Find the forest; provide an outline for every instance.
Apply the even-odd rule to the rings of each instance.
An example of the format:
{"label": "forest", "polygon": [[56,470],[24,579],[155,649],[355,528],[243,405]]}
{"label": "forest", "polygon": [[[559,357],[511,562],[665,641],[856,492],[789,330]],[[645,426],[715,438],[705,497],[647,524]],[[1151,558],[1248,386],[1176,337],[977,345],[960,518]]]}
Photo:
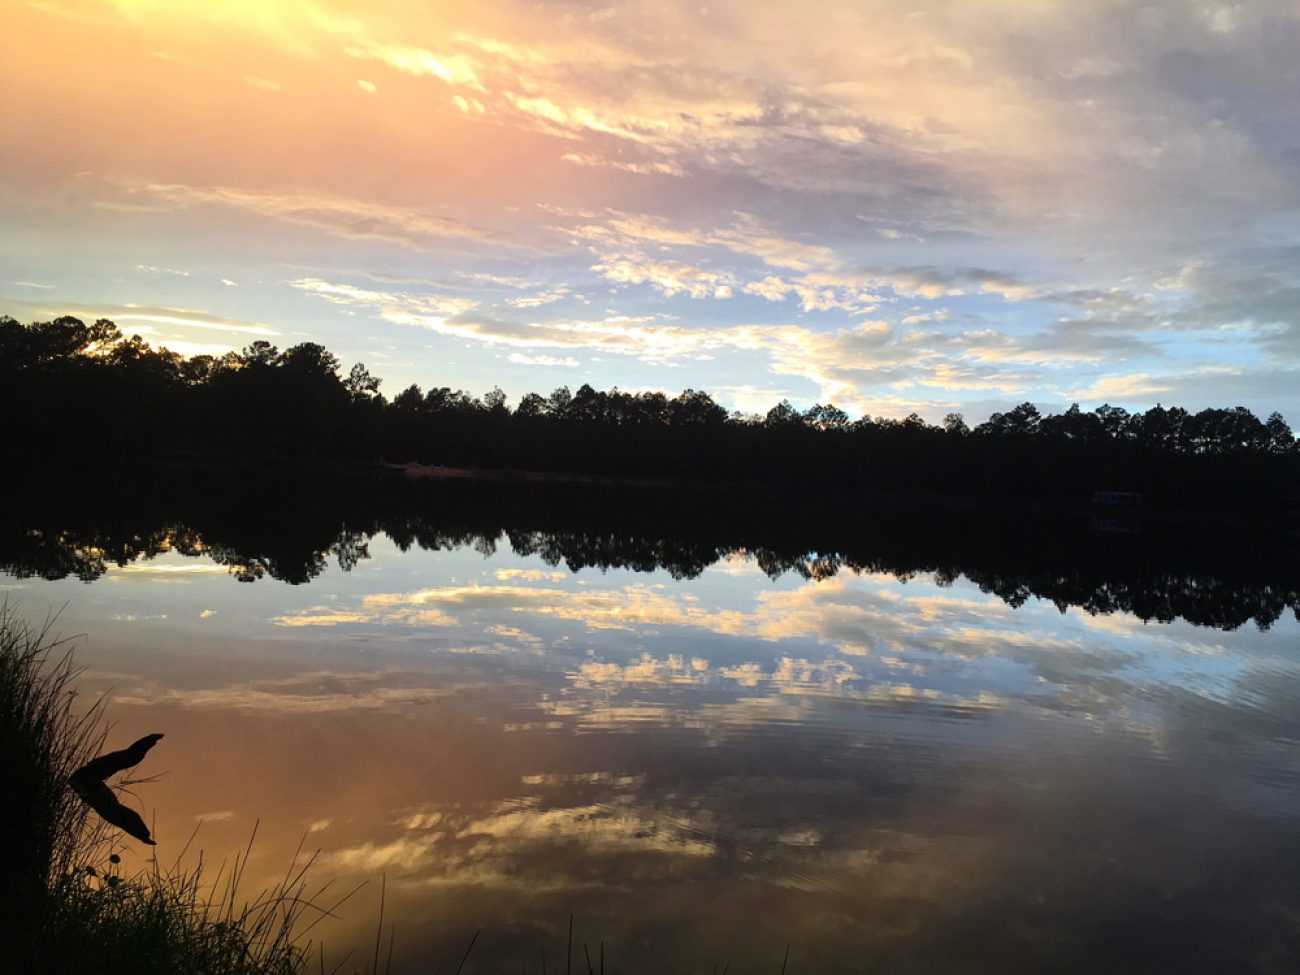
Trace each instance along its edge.
{"label": "forest", "polygon": [[183,356],[124,334],[108,319],[86,324],[73,316],[27,324],[0,316],[0,404],[9,420],[0,430],[0,451],[12,457],[249,458],[300,463],[406,461],[457,467],[653,479],[682,483],[742,484],[800,490],[806,500],[847,492],[1086,502],[1096,490],[1134,491],[1153,506],[1232,509],[1280,517],[1300,489],[1300,447],[1285,419],[1276,412],[1263,421],[1243,406],[1191,411],[1160,406],[1138,413],[1109,405],[1045,415],[1028,402],[971,427],[955,412],[937,426],[918,417],[853,419],[831,403],[800,410],[783,400],[763,415],[728,412],[705,392],[689,389],[672,398],[660,393],[561,387],[548,394],[528,393],[512,409],[500,388],[480,396],[450,387],[412,385],[387,399],[380,379],[359,363],[345,373],[338,358],[319,344],[303,342],[282,351],[264,340],[221,356]]}

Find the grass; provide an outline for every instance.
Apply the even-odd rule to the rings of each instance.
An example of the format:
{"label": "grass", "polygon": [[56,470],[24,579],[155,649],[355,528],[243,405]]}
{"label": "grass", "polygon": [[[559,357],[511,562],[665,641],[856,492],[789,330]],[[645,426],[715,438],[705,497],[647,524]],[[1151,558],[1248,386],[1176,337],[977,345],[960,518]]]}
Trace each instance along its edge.
{"label": "grass", "polygon": [[69,642],[53,635],[50,620],[40,627],[29,626],[8,604],[0,605],[0,772],[5,786],[0,804],[0,969],[35,973],[76,972],[80,975],[146,975],[183,972],[205,975],[290,975],[304,971],[313,954],[305,934],[349,894],[326,909],[318,905],[325,888],[308,895],[305,878],[313,860],[296,855],[281,882],[249,899],[241,897],[241,883],[252,845],[208,882],[201,856],[196,867],[182,869],[181,856],[168,868],[155,859],[136,875],[122,876],[111,829],[97,820],[68,786],[69,775],[101,750],[104,742],[102,701],[81,707],[73,686],[77,673]]}
{"label": "grass", "polygon": [[78,715],[72,684],[76,674],[68,644],[51,636],[48,623],[38,630],[21,621],[7,604],[0,609],[0,767],[3,771],[7,797],[0,805],[0,856],[4,857],[0,881],[6,919],[25,921],[38,910],[57,879],[72,870],[96,839],[87,835],[87,809],[66,785],[70,774],[95,752],[101,742],[98,705]]}
{"label": "grass", "polygon": [[101,869],[89,864],[54,881],[41,928],[42,941],[57,946],[51,961],[79,972],[193,973],[291,975],[304,970],[310,957],[310,945],[300,935],[314,903],[304,896],[304,875],[311,861],[291,872],[284,882],[246,902],[237,898],[244,856],[231,871],[221,894],[205,881],[203,865],[188,870],[160,868],[156,861],[139,874],[125,878],[115,871],[112,859]]}

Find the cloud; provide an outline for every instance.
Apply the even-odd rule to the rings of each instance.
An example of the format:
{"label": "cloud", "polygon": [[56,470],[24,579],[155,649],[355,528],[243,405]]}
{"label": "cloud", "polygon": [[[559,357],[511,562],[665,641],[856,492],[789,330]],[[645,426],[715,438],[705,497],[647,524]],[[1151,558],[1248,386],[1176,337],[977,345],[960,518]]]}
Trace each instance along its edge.
{"label": "cloud", "polygon": [[804,312],[841,310],[853,314],[866,314],[875,310],[879,299],[868,293],[854,294],[851,290],[847,295],[835,287],[820,287],[809,282],[814,279],[810,276],[789,283],[776,275],[768,275],[760,281],[746,283],[743,288],[744,293],[758,296],[772,302],[781,302],[792,296],[797,297]]}
{"label": "cloud", "polygon": [[419,208],[399,206],[334,194],[300,191],[279,192],[243,189],[226,186],[198,186],[175,183],[116,181],[126,193],[128,201],[143,200],[179,209],[207,206],[225,206],[353,240],[393,243],[419,250],[429,249],[437,241],[460,239],[513,247],[509,236],[473,227],[452,218],[439,216]]}
{"label": "cloud", "polygon": [[756,258],[767,266],[800,271],[841,267],[841,261],[831,248],[784,237],[749,213],[735,213],[733,224],[708,231],[678,228],[661,218],[612,211],[604,223],[589,223],[567,228],[566,232],[577,238],[592,241],[599,247],[614,254],[641,249],[647,244],[681,248],[720,248],[735,255]]}
{"label": "cloud", "polygon": [[[1011,273],[976,267],[855,267],[831,247],[785,237],[749,213],[737,212],[731,225],[705,230],[676,227],[661,218],[612,211],[604,221],[561,228],[576,239],[590,241],[602,260],[591,269],[618,283],[648,284],[669,298],[681,292],[693,298],[730,297],[735,289],[776,303],[795,297],[804,311],[871,313],[883,299],[882,288],[901,296],[934,299],[972,294],[992,294],[1009,303],[1038,298],[1041,288],[1024,283]],[[716,262],[718,252],[731,259],[755,258],[763,269],[759,274],[747,267],[735,266],[722,270],[706,270],[682,260],[648,255],[651,248],[664,252],[708,253]]]}
{"label": "cloud", "polygon": [[484,91],[474,59],[462,54],[439,55],[422,48],[385,44],[368,40],[345,50],[349,57],[380,61],[397,70],[416,76],[433,76],[451,86],[464,86],[479,91]]}
{"label": "cloud", "polygon": [[272,617],[272,622],[280,626],[296,628],[307,627],[331,627],[344,624],[373,622],[373,615],[365,612],[332,611],[326,607],[317,607],[295,613]]}
{"label": "cloud", "polygon": [[563,581],[570,577],[569,573],[561,571],[550,571],[518,569],[497,569],[493,574],[498,581],[507,581],[515,579],[521,579],[527,581]]}
{"label": "cloud", "polygon": [[314,627],[332,627],[350,624],[396,624],[423,627],[452,626],[454,619],[438,609],[420,609],[409,606],[396,605],[384,597],[375,597],[366,597],[361,608],[354,610],[339,610],[329,606],[318,606],[287,614],[272,617],[271,622],[278,626],[291,628]]}
{"label": "cloud", "polygon": [[[515,354],[532,358],[556,350],[635,357],[649,363],[688,361],[723,351],[755,353],[765,356],[770,373],[801,378],[815,384],[821,399],[864,412],[891,408],[902,413],[937,406],[932,399],[899,397],[892,391],[912,387],[991,391],[1011,396],[1038,378],[1025,367],[1049,371],[1073,363],[1106,359],[1113,363],[1148,350],[1140,341],[1082,332],[1062,340],[1049,335],[1020,339],[990,329],[933,334],[912,328],[905,330],[877,318],[827,332],[799,325],[746,325],[712,328],[677,325],[650,317],[521,321],[482,314],[476,309],[457,314],[437,296],[426,298],[306,279],[293,285],[335,302],[371,308],[384,321],[423,328],[451,337],[520,350]],[[628,279],[649,280],[649,273],[662,273],[664,288],[697,288],[701,296],[721,279],[694,269],[628,265]],[[558,362],[576,357],[553,356]]]}
{"label": "cloud", "polygon": [[[188,582],[198,576],[209,575],[226,575],[230,573],[227,566],[204,562],[184,562],[180,563],[158,562],[146,560],[123,565],[108,566],[106,578],[110,581],[140,578],[147,579],[152,583],[165,582]],[[210,615],[212,611],[205,611]]]}
{"label": "cloud", "polygon": [[517,308],[534,308],[560,301],[570,294],[569,287],[560,286],[551,290],[538,293],[533,295],[516,297],[507,299],[507,304]]}
{"label": "cloud", "polygon": [[[681,819],[671,818],[627,802],[571,805],[543,804],[537,799],[527,798],[491,803],[425,806],[407,811],[399,835],[381,840],[371,839],[322,855],[321,869],[355,872],[385,872],[400,867],[407,886],[448,887],[527,888],[532,894],[605,884],[575,871],[557,852],[572,848],[584,850],[584,857],[632,856],[697,860],[714,856],[718,851],[706,832]],[[539,871],[524,869],[532,861],[549,862],[552,869]]]}
{"label": "cloud", "polygon": [[419,675],[386,672],[361,675],[321,671],[304,673],[290,677],[255,680],[210,688],[176,688],[147,683],[131,688],[120,688],[113,696],[118,705],[177,706],[192,710],[242,709],[292,714],[316,714],[360,710],[375,711],[442,700],[456,692],[450,689],[423,686]]}
{"label": "cloud", "polygon": [[196,309],[138,304],[90,304],[75,302],[50,302],[8,301],[7,305],[14,314],[35,320],[49,319],[63,315],[72,315],[86,320],[111,319],[127,334],[137,331],[161,334],[159,328],[179,329],[183,330],[191,328],[235,334],[268,337],[279,336],[280,332],[263,323],[242,321],[215,315]]}
{"label": "cloud", "polygon": [[451,316],[465,313],[479,307],[480,301],[459,296],[431,295],[417,296],[403,292],[394,292],[365,289],[343,283],[330,283],[313,277],[288,281],[290,286],[335,304],[349,306],[367,306],[380,309],[398,309],[418,315],[439,316]]}
{"label": "cloud", "polygon": [[550,367],[575,368],[580,365],[580,360],[570,357],[559,357],[544,355],[538,355],[534,356],[521,353],[511,353],[508,357],[508,362],[518,365]]}
{"label": "cloud", "polygon": [[1103,402],[1142,400],[1168,393],[1173,388],[1166,382],[1155,381],[1147,372],[1127,375],[1109,376],[1101,379],[1089,386],[1071,391],[1070,395],[1082,401],[1105,401]]}
{"label": "cloud", "polygon": [[[483,619],[493,620],[493,635],[537,649],[530,632],[548,620],[577,624],[590,631],[640,634],[670,628],[743,639],[753,654],[756,641],[772,653],[769,662],[754,658],[712,666],[707,657],[643,652],[625,660],[595,658],[579,661],[568,678],[575,689],[620,685],[670,686],[728,683],[784,694],[828,694],[853,697],[880,695],[880,676],[851,662],[855,659],[937,652],[951,659],[1013,658],[1041,668],[1104,666],[1119,651],[1085,642],[1082,634],[1061,634],[1041,616],[1023,608],[1013,622],[1011,609],[997,597],[924,588],[916,594],[900,594],[889,588],[890,576],[858,578],[840,575],[787,590],[760,590],[747,610],[704,605],[688,595],[637,583],[617,587],[565,589],[540,584],[554,577],[542,571],[501,570],[497,585],[451,585],[404,592],[371,593],[349,606],[322,606],[273,619],[278,625],[367,625],[479,629]],[[816,659],[808,652],[819,645],[832,655]],[[971,698],[947,694],[944,699],[953,704]]]}
{"label": "cloud", "polygon": [[564,161],[582,166],[614,169],[641,175],[657,175],[677,177],[685,177],[686,173],[680,164],[669,160],[635,161],[620,159],[606,159],[594,154],[586,153],[568,152],[559,157]]}
{"label": "cloud", "polygon": [[486,108],[483,103],[476,98],[471,98],[459,94],[452,96],[452,101],[458,108],[462,112],[468,114],[477,114],[481,115],[486,113]]}
{"label": "cloud", "polygon": [[732,296],[735,279],[730,274],[691,266],[673,261],[654,260],[637,256],[607,258],[591,268],[615,284],[648,284],[667,297],[684,294],[693,299],[713,298],[724,299]]}
{"label": "cloud", "polygon": [[764,413],[773,406],[791,395],[791,391],[785,387],[762,386],[751,384],[725,385],[714,387],[712,391],[714,395],[731,404],[738,411],[745,413]]}
{"label": "cloud", "polygon": [[241,322],[209,316],[202,312],[189,309],[150,308],[146,306],[127,305],[117,308],[101,305],[96,317],[110,317],[128,332],[130,322],[144,322],[156,325],[186,327],[267,337],[280,335],[278,331],[262,324]]}
{"label": "cloud", "polygon": [[454,304],[444,304],[444,299],[370,290],[307,278],[291,284],[333,302],[372,308],[384,320],[396,324],[419,327],[454,337],[479,341],[491,345],[536,349],[567,349],[638,356],[652,362],[700,354],[717,348],[764,348],[765,329],[744,327],[733,329],[694,329],[656,323],[652,316],[632,317],[617,315],[595,320],[565,319],[523,322],[485,316],[472,309],[456,314]]}

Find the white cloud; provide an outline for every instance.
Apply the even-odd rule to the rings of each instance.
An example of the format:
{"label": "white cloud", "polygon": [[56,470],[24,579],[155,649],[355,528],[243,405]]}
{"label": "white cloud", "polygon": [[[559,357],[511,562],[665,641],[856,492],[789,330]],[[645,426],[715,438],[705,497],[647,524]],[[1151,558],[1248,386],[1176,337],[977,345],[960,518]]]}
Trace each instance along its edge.
{"label": "white cloud", "polygon": [[1105,402],[1143,400],[1159,396],[1170,391],[1172,387],[1166,382],[1158,381],[1146,373],[1125,374],[1105,377],[1088,386],[1070,391],[1070,396],[1081,401],[1090,402]]}
{"label": "white cloud", "polygon": [[551,367],[576,368],[581,364],[578,359],[570,357],[557,357],[545,355],[529,355],[521,353],[511,353],[508,357],[508,361],[514,364],[521,365]]}
{"label": "white cloud", "polygon": [[438,315],[449,316],[462,314],[478,307],[479,301],[459,296],[435,295],[415,296],[407,293],[382,291],[362,288],[346,284],[328,282],[314,278],[304,278],[289,281],[290,286],[335,304],[349,306],[369,306],[380,310],[397,309],[415,314],[434,316]]}
{"label": "white cloud", "polygon": [[656,260],[640,256],[607,257],[591,269],[616,284],[648,284],[667,297],[683,294],[694,299],[714,298],[725,299],[732,296],[735,279],[731,274],[692,266],[673,261]]}
{"label": "white cloud", "polygon": [[518,308],[535,308],[562,300],[570,294],[569,289],[563,285],[553,289],[535,294],[507,299],[507,303]]}

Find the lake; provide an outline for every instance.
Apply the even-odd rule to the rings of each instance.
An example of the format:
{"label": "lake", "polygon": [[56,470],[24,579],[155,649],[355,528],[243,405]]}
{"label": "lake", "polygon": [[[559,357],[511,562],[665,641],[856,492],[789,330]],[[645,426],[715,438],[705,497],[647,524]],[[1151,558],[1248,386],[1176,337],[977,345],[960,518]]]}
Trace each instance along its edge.
{"label": "lake", "polygon": [[394,924],[393,972],[453,971],[477,930],[467,971],[562,970],[571,915],[575,971],[604,956],[608,972],[773,972],[840,972],[1288,972],[1300,965],[1300,637],[1297,543],[1270,533],[1162,522],[1103,532],[1086,511],[1036,515],[885,506],[806,496],[737,502],[724,496],[500,485],[386,485],[338,492],[284,478],[222,479],[192,472],[123,482],[102,491],[29,489],[8,503],[0,529],[0,587],[22,615],[74,635],[86,698],[107,691],[113,748],[151,731],[167,735],[140,768],[132,802],[154,826],[159,860],[230,860],[256,829],[247,892],[285,871],[299,849],[319,852],[310,875],[333,897],[365,884],[312,934],[347,971],[370,963],[384,886],[384,953]]}

